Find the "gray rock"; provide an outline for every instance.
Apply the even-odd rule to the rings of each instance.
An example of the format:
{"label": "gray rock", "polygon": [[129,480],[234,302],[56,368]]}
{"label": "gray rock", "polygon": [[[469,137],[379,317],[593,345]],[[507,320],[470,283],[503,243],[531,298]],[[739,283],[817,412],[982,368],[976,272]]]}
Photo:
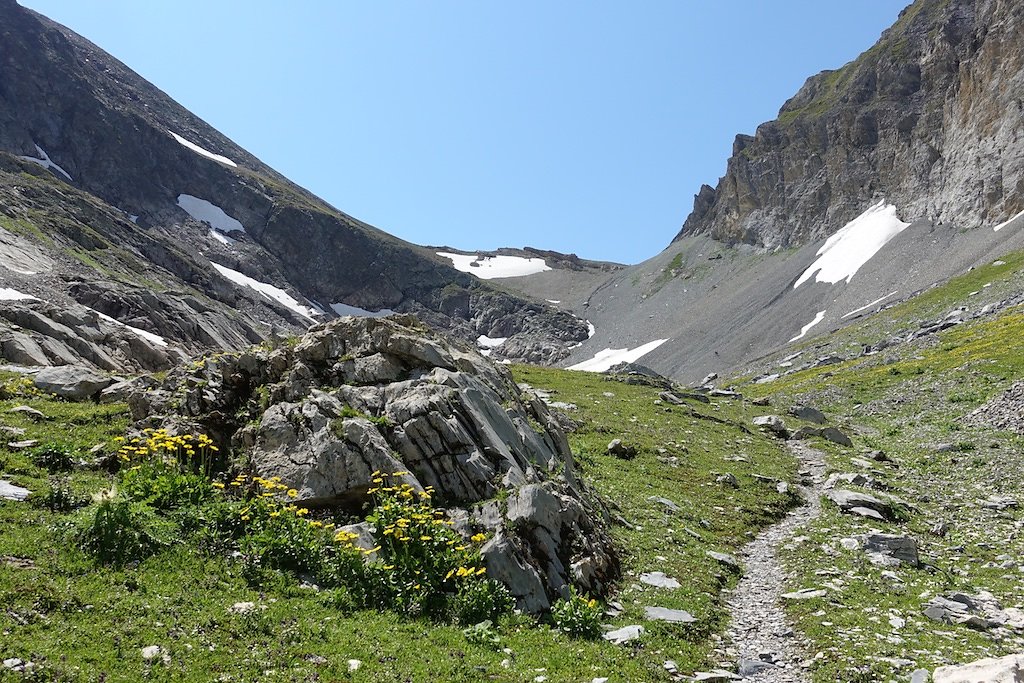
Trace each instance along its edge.
{"label": "gray rock", "polygon": [[1021,683],[1024,679],[1024,654],[1013,654],[1002,657],[978,660],[969,664],[948,666],[943,666],[936,669],[933,675],[933,683]]}
{"label": "gray rock", "polygon": [[32,338],[25,334],[17,331],[10,331],[7,336],[0,341],[0,352],[4,358],[13,363],[30,366],[49,366],[50,362],[43,350]]}
{"label": "gray rock", "polygon": [[674,623],[692,623],[697,620],[687,611],[660,607],[651,607],[649,606],[644,608],[646,618],[651,620],[664,621]]}
{"label": "gray rock", "polygon": [[815,589],[808,588],[782,594],[781,598],[788,600],[806,600],[819,598],[827,596],[827,591],[822,589]]}
{"label": "gray rock", "polygon": [[649,496],[647,500],[661,505],[666,508],[669,512],[676,513],[680,512],[681,508],[674,502],[666,498],[658,496]]}
{"label": "gray rock", "polygon": [[855,506],[842,511],[859,516],[874,519],[880,521],[886,521],[885,517],[875,509],[859,506]]}
{"label": "gray rock", "polygon": [[616,644],[620,644],[635,640],[641,637],[645,629],[640,625],[630,625],[606,633],[602,636],[606,640]]}
{"label": "gray rock", "polygon": [[892,510],[890,504],[870,494],[844,489],[834,489],[826,492],[825,497],[834,503],[844,512],[850,512],[857,508],[875,511],[881,518],[891,518]]}
{"label": "gray rock", "polygon": [[670,589],[676,589],[681,587],[679,581],[674,578],[666,576],[663,572],[655,571],[657,572],[641,573],[639,579],[642,583],[656,587]]}
{"label": "gray rock", "polygon": [[724,486],[731,488],[739,488],[739,483],[736,477],[732,473],[726,472],[716,477],[716,482]]}
{"label": "gray rock", "polygon": [[[544,611],[569,585],[594,596],[602,596],[619,572],[618,559],[605,527],[607,512],[580,493],[568,439],[542,399],[517,387],[506,369],[424,330],[416,320],[405,315],[385,318],[342,318],[312,328],[297,344],[207,358],[174,372],[160,388],[136,387],[128,402],[138,420],[154,413],[167,413],[165,423],[205,431],[251,464],[256,474],[265,478],[280,477],[306,506],[329,506],[356,513],[370,504],[375,472],[398,473],[388,483],[402,483],[421,493],[431,486],[460,533],[483,527],[491,536],[481,549],[488,575],[508,586],[522,611]],[[361,546],[372,547],[370,534],[355,530]],[[505,512],[494,500],[500,492],[505,499]]]}
{"label": "gray rock", "polygon": [[715,670],[705,672],[701,671],[695,672],[693,676],[690,680],[695,681],[701,681],[709,683],[715,683],[742,679],[739,675],[733,673],[722,669],[713,669]]}
{"label": "gray rock", "polygon": [[11,408],[8,412],[11,413],[24,415],[37,422],[46,419],[46,415],[37,409],[27,406],[22,405]]}
{"label": "gray rock", "polygon": [[23,501],[29,496],[30,492],[29,490],[22,487],[16,486],[5,480],[0,480],[0,498],[8,500],[19,501]]}
{"label": "gray rock", "polygon": [[914,538],[896,535],[873,533],[862,537],[863,548],[869,552],[873,552],[888,556],[915,567],[919,565],[918,543]]}
{"label": "gray rock", "polygon": [[738,559],[734,555],[713,551],[705,551],[706,556],[737,571],[741,569],[741,565]]}
{"label": "gray rock", "polygon": [[73,401],[81,401],[94,398],[100,391],[111,384],[114,380],[104,377],[85,367],[64,365],[45,369],[36,374],[33,381],[35,386],[42,391],[53,394],[65,399]]}
{"label": "gray rock", "polygon": [[797,405],[790,408],[789,413],[799,419],[821,425],[826,423],[827,420],[822,412],[810,406],[802,405]]}
{"label": "gray rock", "polygon": [[738,664],[738,673],[741,678],[745,678],[752,677],[766,670],[776,668],[775,664],[766,661],[741,658]]}
{"label": "gray rock", "polygon": [[852,447],[853,443],[850,437],[837,428],[833,427],[824,427],[819,432],[819,436],[833,443],[848,447]]}
{"label": "gray rock", "polygon": [[1012,508],[1017,508],[1019,503],[1017,499],[1009,496],[993,496],[981,502],[981,506],[985,508],[1000,511]]}
{"label": "gray rock", "polygon": [[781,417],[777,415],[768,415],[753,418],[753,424],[762,429],[770,432],[776,435],[785,437],[788,433],[786,428],[785,423]]}
{"label": "gray rock", "polygon": [[607,446],[607,454],[623,459],[631,459],[635,457],[637,453],[635,447],[624,445],[621,439],[615,438]]}

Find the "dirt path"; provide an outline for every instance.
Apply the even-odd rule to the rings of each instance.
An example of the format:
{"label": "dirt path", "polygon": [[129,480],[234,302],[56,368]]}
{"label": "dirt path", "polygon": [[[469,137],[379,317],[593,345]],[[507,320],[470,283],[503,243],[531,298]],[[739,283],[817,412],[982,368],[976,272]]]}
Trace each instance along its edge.
{"label": "dirt path", "polygon": [[821,508],[820,500],[825,469],[824,454],[800,442],[788,442],[787,447],[801,461],[801,472],[807,485],[798,487],[805,502],[780,522],[762,532],[744,548],[741,558],[744,565],[744,575],[737,587],[728,597],[732,621],[726,633],[726,642],[732,644],[730,653],[739,663],[740,673],[748,680],[760,683],[804,683],[810,679],[800,664],[808,658],[787,623],[781,605],[783,570],[777,555],[778,548],[794,536],[796,531],[818,516]]}

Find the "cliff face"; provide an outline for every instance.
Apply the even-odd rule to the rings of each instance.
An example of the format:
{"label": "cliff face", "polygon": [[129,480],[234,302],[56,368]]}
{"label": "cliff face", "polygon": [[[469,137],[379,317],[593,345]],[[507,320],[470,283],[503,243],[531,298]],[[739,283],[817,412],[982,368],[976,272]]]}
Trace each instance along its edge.
{"label": "cliff face", "polygon": [[715,189],[705,185],[695,197],[694,208],[673,242],[687,235],[707,234],[721,241],[770,247],[806,244],[834,232],[882,196],[908,220],[923,218],[967,228],[998,223],[1024,210],[1024,156],[1007,151],[1020,148],[1024,128],[1024,4],[1016,0],[916,0],[872,48],[841,69],[814,75],[781,109],[777,120],[760,125],[754,136],[737,135],[726,173]]}

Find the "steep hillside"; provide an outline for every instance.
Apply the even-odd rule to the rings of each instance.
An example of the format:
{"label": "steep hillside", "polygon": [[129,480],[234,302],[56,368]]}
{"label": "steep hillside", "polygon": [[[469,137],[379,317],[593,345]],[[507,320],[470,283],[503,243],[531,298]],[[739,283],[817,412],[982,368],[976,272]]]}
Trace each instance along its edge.
{"label": "steep hillside", "polygon": [[[265,337],[275,328],[292,332],[341,312],[363,314],[387,310],[414,312],[438,327],[470,340],[501,326],[507,336],[519,336],[520,359],[551,362],[565,355],[567,347],[586,338],[586,326],[575,317],[526,302],[458,271],[432,252],[402,241],[342,213],[289,182],[87,40],[10,0],[1,0],[0,11],[0,155],[3,170],[4,212],[10,220],[0,237],[12,246],[2,260],[4,282],[18,291],[52,303],[71,299],[193,350],[202,347],[238,348],[238,340]],[[13,253],[40,253],[49,266],[44,269],[19,266]],[[217,335],[202,333],[197,314],[216,319]],[[182,295],[203,302],[199,307],[164,304]],[[42,344],[45,333],[36,329],[35,344]]]}

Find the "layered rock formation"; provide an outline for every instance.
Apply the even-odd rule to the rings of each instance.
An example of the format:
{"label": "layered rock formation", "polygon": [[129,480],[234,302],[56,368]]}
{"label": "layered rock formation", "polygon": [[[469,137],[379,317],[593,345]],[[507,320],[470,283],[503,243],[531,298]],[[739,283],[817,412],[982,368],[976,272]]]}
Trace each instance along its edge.
{"label": "layered rock formation", "polygon": [[1018,152],[1024,128],[1024,49],[1019,38],[1024,28],[1024,4],[1010,0],[916,0],[872,48],[841,69],[815,75],[782,107],[777,120],[760,125],[754,136],[737,135],[725,175],[715,188],[702,187],[676,241],[685,235],[708,234],[721,241],[771,247],[804,244],[833,233],[881,197],[896,205],[901,215],[970,227],[996,224],[1024,210],[1024,158]]}
{"label": "layered rock formation", "polygon": [[267,478],[278,476],[308,505],[360,511],[369,503],[373,472],[411,472],[402,480],[418,490],[433,486],[435,498],[467,536],[480,529],[493,534],[482,551],[490,575],[507,583],[523,609],[541,611],[570,584],[590,593],[601,595],[618,572],[618,561],[602,522],[607,512],[576,478],[566,436],[541,400],[522,395],[508,373],[476,353],[431,335],[414,317],[389,318],[345,318],[314,327],[295,344],[212,356],[171,373],[160,389],[138,390],[129,400],[136,418],[148,424],[205,432],[232,453],[233,465]]}

